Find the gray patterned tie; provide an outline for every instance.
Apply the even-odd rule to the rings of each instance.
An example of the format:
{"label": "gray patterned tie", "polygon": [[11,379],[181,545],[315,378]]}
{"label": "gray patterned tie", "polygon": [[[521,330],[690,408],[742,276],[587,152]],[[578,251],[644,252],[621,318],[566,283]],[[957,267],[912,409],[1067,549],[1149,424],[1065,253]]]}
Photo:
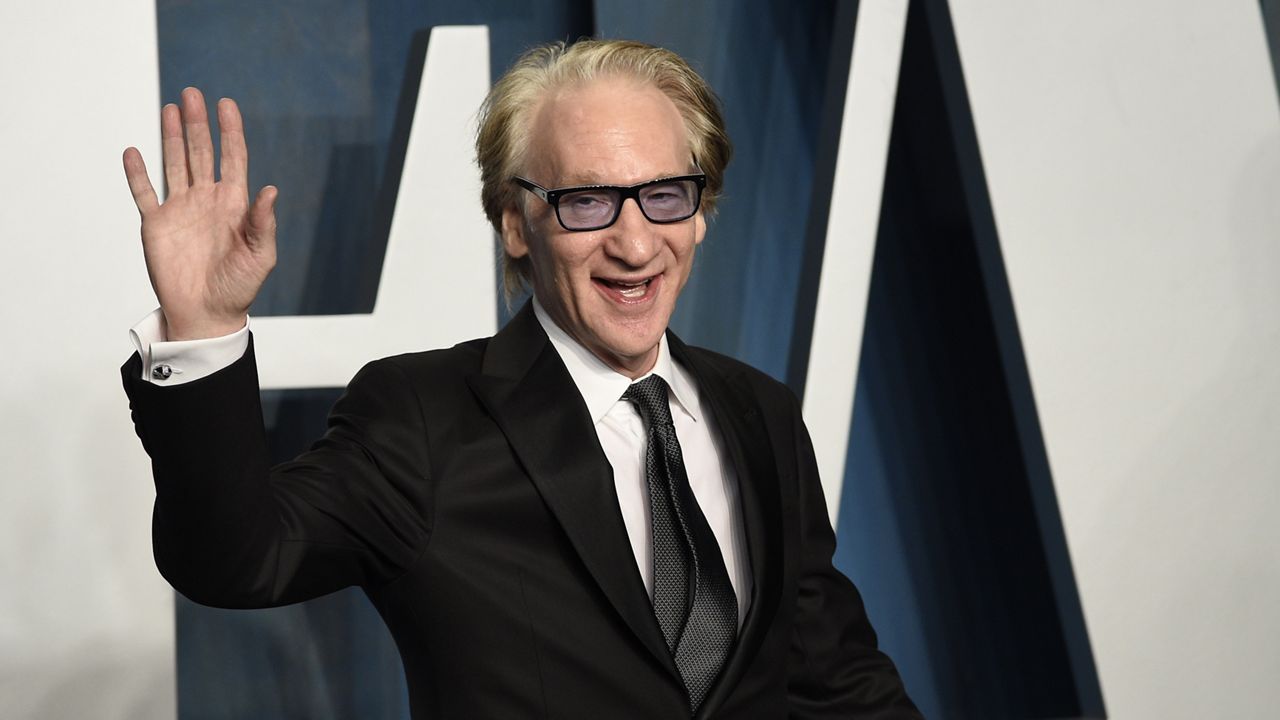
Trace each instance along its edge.
{"label": "gray patterned tie", "polygon": [[716,679],[737,635],[737,602],[716,540],[691,491],[669,408],[668,386],[660,377],[653,375],[630,386],[622,398],[635,403],[647,429],[646,471],[651,509],[653,553],[653,604],[657,620],[688,693],[692,711],[696,711]]}

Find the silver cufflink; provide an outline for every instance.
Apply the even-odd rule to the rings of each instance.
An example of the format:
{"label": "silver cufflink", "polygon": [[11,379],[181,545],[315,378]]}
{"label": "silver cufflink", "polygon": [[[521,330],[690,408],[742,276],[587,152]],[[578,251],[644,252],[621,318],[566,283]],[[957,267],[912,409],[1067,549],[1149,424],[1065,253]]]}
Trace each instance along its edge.
{"label": "silver cufflink", "polygon": [[172,370],[170,366],[166,364],[162,364],[154,367],[151,374],[154,379],[161,380],[168,380],[172,374]]}

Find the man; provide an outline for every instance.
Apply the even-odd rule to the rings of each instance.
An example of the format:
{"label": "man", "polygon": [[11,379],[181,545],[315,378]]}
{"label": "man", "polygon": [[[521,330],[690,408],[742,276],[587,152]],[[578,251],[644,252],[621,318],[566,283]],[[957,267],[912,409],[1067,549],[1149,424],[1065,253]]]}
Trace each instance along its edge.
{"label": "man", "polygon": [[223,181],[213,182],[213,155],[203,100],[193,88],[161,113],[168,201],[158,204],[137,150],[126,150],[124,167],[143,219],[144,256],[162,309],[134,330],[140,351],[122,369],[139,436],[153,459],[157,488],[154,522],[156,564],[174,587],[197,602],[226,607],[262,607],[296,602],[352,585],[362,585],[392,631],[405,664],[414,717],[706,718],[771,717],[919,718],[889,660],[879,652],[856,589],[830,565],[834,544],[811,448],[795,398],[782,385],[733,360],[682,344],[666,327],[703,236],[730,153],[716,101],[703,80],[676,54],[636,43],[585,41],[532,49],[496,84],[483,108],[477,146],[486,212],[501,236],[508,289],[529,283],[535,298],[496,336],[443,350],[382,359],[365,366],[333,409],[326,435],[295,461],[269,469],[246,311],[274,263],[274,187],[248,203],[243,125],[232,101],[219,102]]}

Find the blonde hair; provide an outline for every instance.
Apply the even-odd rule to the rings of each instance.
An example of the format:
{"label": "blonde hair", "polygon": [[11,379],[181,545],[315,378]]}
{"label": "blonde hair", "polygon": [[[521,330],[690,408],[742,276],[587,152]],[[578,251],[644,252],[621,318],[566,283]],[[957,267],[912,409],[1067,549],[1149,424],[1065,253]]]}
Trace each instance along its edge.
{"label": "blonde hair", "polygon": [[[707,178],[701,206],[705,216],[713,217],[723,184],[724,172],[733,151],[724,126],[719,101],[703,78],[675,52],[634,41],[582,39],[572,44],[557,42],[534,47],[523,53],[492,88],[480,110],[476,144],[477,160],[481,171],[483,208],[494,229],[501,235],[503,211],[514,205],[519,207],[523,191],[510,180],[522,172],[531,131],[532,112],[550,91],[604,76],[621,76],[653,85],[670,99],[682,116],[694,161]],[[512,258],[503,250],[502,260],[504,287],[508,300],[522,290],[528,280],[528,258]]]}

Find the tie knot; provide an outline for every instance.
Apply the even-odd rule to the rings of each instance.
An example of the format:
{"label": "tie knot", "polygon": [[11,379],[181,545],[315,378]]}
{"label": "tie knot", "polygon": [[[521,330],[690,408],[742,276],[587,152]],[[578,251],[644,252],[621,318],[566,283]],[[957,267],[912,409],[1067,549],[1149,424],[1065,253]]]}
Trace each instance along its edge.
{"label": "tie knot", "polygon": [[656,425],[667,426],[672,424],[668,396],[669,389],[667,384],[659,375],[652,375],[629,386],[622,398],[635,403],[646,425],[652,427]]}

